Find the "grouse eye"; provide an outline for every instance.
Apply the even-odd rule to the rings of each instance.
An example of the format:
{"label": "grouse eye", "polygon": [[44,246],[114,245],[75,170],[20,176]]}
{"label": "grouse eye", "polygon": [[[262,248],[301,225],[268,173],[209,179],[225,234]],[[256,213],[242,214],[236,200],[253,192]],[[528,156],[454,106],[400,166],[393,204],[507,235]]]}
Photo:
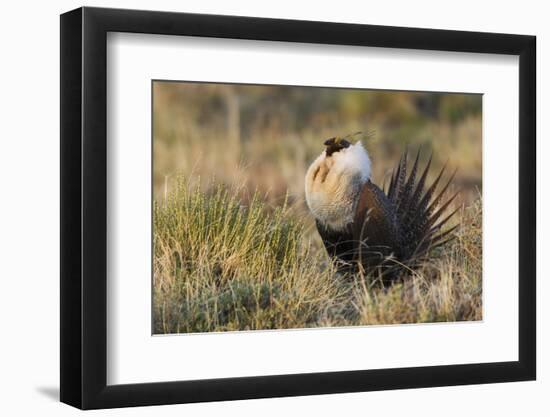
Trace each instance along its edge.
{"label": "grouse eye", "polygon": [[340,142],[340,145],[344,148],[348,148],[351,144],[350,142],[344,139],[343,138]]}
{"label": "grouse eye", "polygon": [[335,142],[335,138],[333,137],[331,138],[330,138],[326,140],[325,139],[324,145],[326,146],[330,146],[334,144]]}

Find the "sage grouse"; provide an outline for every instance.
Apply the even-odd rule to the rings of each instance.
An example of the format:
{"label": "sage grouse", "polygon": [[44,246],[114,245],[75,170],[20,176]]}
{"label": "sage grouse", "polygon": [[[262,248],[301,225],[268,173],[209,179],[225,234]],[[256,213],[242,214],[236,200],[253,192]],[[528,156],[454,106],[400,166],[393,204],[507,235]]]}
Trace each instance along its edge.
{"label": "sage grouse", "polygon": [[451,240],[456,226],[442,232],[442,228],[459,208],[444,217],[444,213],[458,193],[441,204],[443,196],[454,177],[454,173],[436,196],[435,191],[445,171],[445,165],[431,186],[425,188],[427,175],[431,164],[431,157],[417,181],[418,162],[420,154],[419,150],[411,170],[407,177],[407,154],[406,150],[393,172],[387,190],[382,190],[371,181],[371,162],[367,152],[360,141],[354,144],[345,139],[336,137],[324,141],[326,148],[307,170],[305,185],[306,199],[309,208],[315,218],[318,231],[329,255],[337,260],[340,268],[347,270],[360,265],[367,271],[376,271],[383,277],[383,281],[391,280],[401,275],[401,271],[413,269],[425,258],[430,250]]}

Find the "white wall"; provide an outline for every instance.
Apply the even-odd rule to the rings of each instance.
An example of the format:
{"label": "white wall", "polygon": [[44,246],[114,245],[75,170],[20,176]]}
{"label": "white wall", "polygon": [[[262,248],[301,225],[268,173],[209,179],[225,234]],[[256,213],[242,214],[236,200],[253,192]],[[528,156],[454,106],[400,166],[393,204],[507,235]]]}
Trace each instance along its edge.
{"label": "white wall", "polygon": [[[0,115],[0,177],[3,203],[0,209],[0,279],[1,284],[0,313],[2,336],[0,363],[0,409],[3,415],[22,415],[38,411],[42,415],[74,415],[77,411],[57,402],[58,384],[58,358],[59,192],[59,13],[81,6],[80,2],[64,0],[53,4],[46,2],[4,2],[2,9]],[[538,43],[539,231],[539,257],[542,261],[550,246],[550,221],[539,214],[550,209],[549,192],[542,194],[544,181],[549,181],[550,167],[541,165],[543,153],[549,154],[549,145],[540,139],[550,134],[548,121],[542,119],[550,93],[549,83],[542,73],[549,73],[550,31],[547,21],[548,12],[541,1],[487,2],[464,0],[457,2],[427,1],[371,2],[333,1],[323,4],[319,2],[231,0],[169,1],[88,1],[86,5],[318,20],[531,34],[537,35]],[[544,302],[550,288],[547,268],[539,263],[538,339],[539,361],[537,382],[320,396],[103,411],[98,415],[182,415],[281,415],[306,415],[365,414],[441,416],[492,415],[549,415],[550,367],[547,354],[550,342],[550,303]]]}

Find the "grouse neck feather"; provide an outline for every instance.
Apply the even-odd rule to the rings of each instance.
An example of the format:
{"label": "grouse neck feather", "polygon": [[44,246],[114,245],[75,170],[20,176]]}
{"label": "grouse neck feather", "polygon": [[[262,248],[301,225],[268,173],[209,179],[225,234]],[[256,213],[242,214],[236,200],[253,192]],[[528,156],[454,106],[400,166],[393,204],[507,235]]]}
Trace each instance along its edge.
{"label": "grouse neck feather", "polygon": [[325,150],[312,164],[306,174],[306,183],[305,187],[307,204],[317,221],[327,228],[336,231],[345,230],[354,220],[355,210],[360,192],[364,184],[369,180],[371,173],[371,163],[367,152],[362,144],[359,142],[328,156]]}

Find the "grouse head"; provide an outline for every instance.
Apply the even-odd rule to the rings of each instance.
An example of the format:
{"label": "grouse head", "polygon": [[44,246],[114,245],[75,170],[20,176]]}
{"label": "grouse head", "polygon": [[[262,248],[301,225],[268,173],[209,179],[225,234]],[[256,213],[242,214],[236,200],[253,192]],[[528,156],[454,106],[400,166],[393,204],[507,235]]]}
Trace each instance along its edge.
{"label": "grouse head", "polygon": [[336,152],[338,152],[343,149],[349,148],[352,144],[347,140],[343,138],[337,137],[333,137],[328,139],[323,143],[326,147],[326,156],[330,156]]}

